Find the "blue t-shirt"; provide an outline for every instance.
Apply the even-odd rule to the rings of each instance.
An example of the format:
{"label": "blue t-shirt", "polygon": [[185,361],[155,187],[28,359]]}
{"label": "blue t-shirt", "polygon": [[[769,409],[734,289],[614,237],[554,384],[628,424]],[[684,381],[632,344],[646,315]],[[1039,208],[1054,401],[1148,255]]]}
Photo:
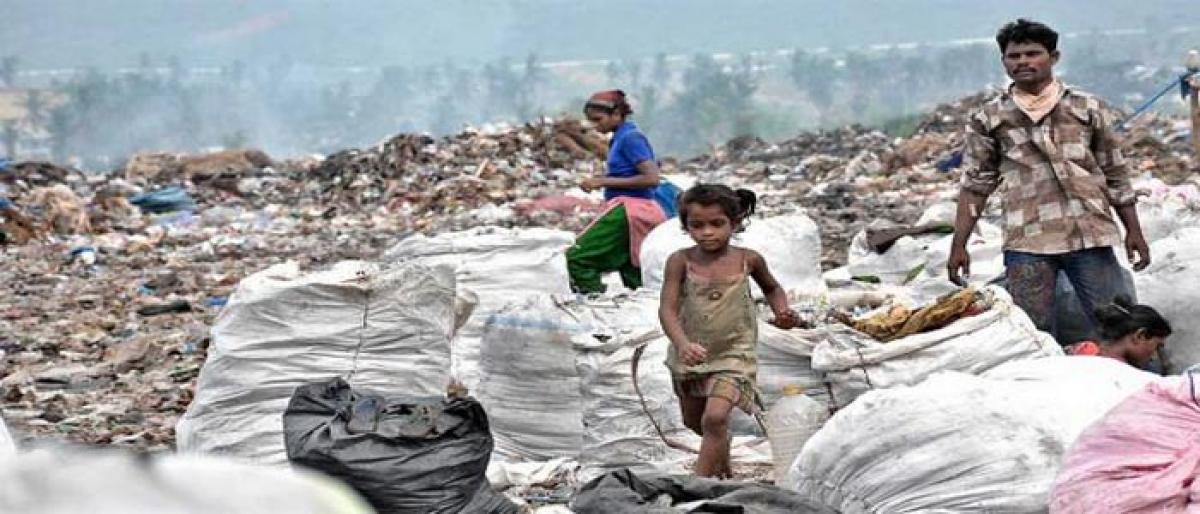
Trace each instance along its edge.
{"label": "blue t-shirt", "polygon": [[[655,156],[646,136],[641,132],[633,122],[626,121],[617,128],[611,141],[607,159],[608,177],[623,178],[633,177],[639,174],[636,165],[642,162],[655,160]],[[651,199],[654,195],[654,187],[637,189],[606,187],[604,193],[606,201],[621,196]]]}

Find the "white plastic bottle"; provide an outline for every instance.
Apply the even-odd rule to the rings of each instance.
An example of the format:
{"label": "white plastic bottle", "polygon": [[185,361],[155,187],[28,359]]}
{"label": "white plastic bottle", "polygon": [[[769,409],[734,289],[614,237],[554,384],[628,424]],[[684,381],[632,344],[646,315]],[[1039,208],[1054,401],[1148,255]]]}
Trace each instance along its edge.
{"label": "white plastic bottle", "polygon": [[786,475],[796,457],[808,439],[820,429],[829,417],[828,408],[819,402],[804,395],[802,389],[793,385],[788,385],[784,389],[782,397],[767,414],[768,437],[772,448],[774,469],[776,480],[780,479]]}

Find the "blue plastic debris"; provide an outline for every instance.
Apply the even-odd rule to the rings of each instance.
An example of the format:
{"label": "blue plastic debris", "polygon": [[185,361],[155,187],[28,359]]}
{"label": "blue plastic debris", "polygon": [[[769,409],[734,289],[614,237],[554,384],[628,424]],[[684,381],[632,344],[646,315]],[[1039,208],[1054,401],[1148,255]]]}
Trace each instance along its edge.
{"label": "blue plastic debris", "polygon": [[144,212],[157,214],[162,213],[197,210],[195,202],[183,188],[173,186],[161,190],[132,197],[129,201],[138,207]]}
{"label": "blue plastic debris", "polygon": [[72,249],[69,253],[69,256],[73,258],[77,257],[85,253],[95,253],[96,249],[92,246],[81,246]]}
{"label": "blue plastic debris", "polygon": [[92,266],[96,264],[97,258],[96,249],[91,246],[82,246],[72,249],[69,253],[69,260],[81,262],[87,266]]}
{"label": "blue plastic debris", "polygon": [[948,172],[961,166],[963,162],[963,152],[960,150],[956,150],[946,157],[939,161],[936,165],[938,171],[943,173]]}

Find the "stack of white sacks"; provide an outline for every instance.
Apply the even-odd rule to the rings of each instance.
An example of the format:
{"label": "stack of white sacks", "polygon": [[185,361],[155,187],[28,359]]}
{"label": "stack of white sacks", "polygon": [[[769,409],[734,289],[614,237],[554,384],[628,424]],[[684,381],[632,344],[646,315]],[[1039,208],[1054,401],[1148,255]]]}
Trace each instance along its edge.
{"label": "stack of white sacks", "polygon": [[[668,447],[659,436],[646,411],[670,439],[694,450],[700,445],[697,437],[683,427],[669,372],[664,364],[670,344],[659,328],[658,313],[662,266],[673,251],[692,245],[676,220],[669,220],[648,235],[641,252],[646,287],[632,294],[604,295],[598,298],[543,294],[514,302],[487,319],[483,331],[478,396],[489,413],[496,442],[496,458],[489,477],[495,484],[548,475],[544,469],[517,474],[511,470],[542,463],[547,466],[578,467],[578,478],[587,479],[612,469],[631,468],[637,471],[685,472],[694,454]],[[761,252],[772,265],[776,275],[784,285],[798,284],[806,293],[825,291],[819,270],[819,239],[815,224],[805,216],[795,215],[754,220],[735,242]],[[790,380],[813,386],[820,383],[803,360],[812,344],[802,337],[765,327],[761,336],[780,357],[767,357],[771,377],[780,389]],[[735,460],[768,464],[771,456],[749,443],[735,447]],[[632,361],[636,348],[646,346],[639,363],[638,380],[646,405],[644,409],[632,383]],[[793,363],[783,355],[798,355]]]}
{"label": "stack of white sacks", "polygon": [[[1065,452],[1085,428],[1103,417],[1111,408],[1155,378],[1151,375],[1110,359],[1095,357],[1063,357],[1050,336],[1032,330],[1032,324],[1000,289],[987,288],[997,302],[986,314],[960,320],[943,329],[883,344],[870,341],[846,328],[833,328],[811,353],[812,366],[834,392],[832,403],[840,409],[808,440],[778,484],[844,512],[917,512],[975,510],[1006,512],[1047,511],[1050,489]],[[1166,347],[1167,371],[1177,373],[1200,361],[1200,352],[1195,343],[1200,324],[1190,311],[1192,291],[1182,285],[1200,280],[1200,193],[1194,185],[1172,187],[1144,181],[1137,186],[1149,193],[1138,208],[1154,260],[1150,268],[1132,275],[1140,302],[1154,306],[1170,320],[1175,330]],[[865,254],[865,235],[851,252],[850,267],[827,276],[834,278],[874,275],[884,283],[874,289],[901,292],[924,301],[941,291],[949,236],[935,235],[902,239],[884,256]],[[972,243],[972,271],[980,283],[1003,272],[999,234]],[[996,227],[983,224],[983,235],[993,233]]]}
{"label": "stack of white sacks", "polygon": [[[273,269],[246,280],[214,328],[214,347],[198,385],[197,400],[180,425],[180,449],[278,462],[282,446],[273,442],[284,402],[293,385],[330,375],[348,375],[391,388],[383,377],[411,377],[401,388],[414,393],[436,394],[453,378],[466,384],[488,411],[496,447],[489,479],[498,486],[537,482],[563,472],[585,479],[615,468],[684,472],[694,455],[665,445],[651,422],[652,416],[669,439],[695,449],[699,440],[683,427],[664,360],[670,348],[656,318],[663,267],[670,253],[693,244],[674,219],[651,232],[641,250],[645,289],[587,299],[569,294],[564,254],[574,238],[569,233],[545,230],[484,229],[403,240],[390,251],[382,268],[350,263],[321,274],[303,276],[294,268]],[[760,325],[759,382],[767,405],[802,405],[811,412],[777,419],[807,423],[805,430],[777,430],[811,439],[783,444],[800,455],[776,466],[780,483],[846,511],[916,511],[946,505],[977,505],[996,510],[1021,510],[1044,501],[1048,474],[1078,431],[1145,377],[1096,359],[1064,358],[1051,336],[1038,332],[1002,289],[985,283],[1003,272],[999,227],[985,222],[971,240],[973,283],[993,299],[989,311],[934,330],[883,344],[839,324],[789,332]],[[798,307],[820,311],[832,305],[877,304],[881,296],[918,306],[954,289],[943,277],[950,236],[943,234],[902,238],[881,256],[865,252],[865,235],[857,239],[847,268],[821,276],[818,227],[803,214],[755,219],[734,242],[761,252]],[[1200,277],[1192,261],[1199,228],[1190,227],[1196,190],[1159,187],[1142,209],[1156,264],[1135,278],[1142,301],[1160,308],[1177,328],[1168,351],[1172,370],[1200,362],[1200,352],[1190,346],[1200,325],[1185,313],[1190,293],[1177,285]],[[768,465],[772,457],[759,446],[740,445],[734,459]],[[952,204],[931,207],[920,223],[952,222]],[[640,346],[646,346],[637,372],[646,407],[633,389],[632,359]],[[877,276],[882,284],[843,286],[850,276]],[[260,358],[272,347],[289,349],[283,364]],[[1003,445],[971,441],[1000,437],[999,425],[1015,435]],[[343,327],[331,321],[319,333],[305,326],[334,318],[354,319]],[[983,466],[988,473],[941,476],[939,472]],[[786,393],[798,392],[812,400],[780,402]],[[1078,391],[1082,399],[1041,391]],[[384,355],[375,351],[395,347],[400,353]],[[356,358],[342,362],[343,346]],[[828,291],[826,281],[843,285]]]}

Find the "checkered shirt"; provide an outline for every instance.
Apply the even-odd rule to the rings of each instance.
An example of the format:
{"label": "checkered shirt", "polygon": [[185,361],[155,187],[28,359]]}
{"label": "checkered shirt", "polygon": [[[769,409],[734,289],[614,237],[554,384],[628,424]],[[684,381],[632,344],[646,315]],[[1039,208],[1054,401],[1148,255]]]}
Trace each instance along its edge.
{"label": "checkered shirt", "polygon": [[1050,114],[1036,124],[1018,107],[1009,94],[1000,95],[973,114],[966,128],[961,188],[986,196],[1000,189],[1004,221],[1004,249],[1041,254],[1054,254],[1105,246],[1120,246],[1122,238],[1111,207],[1133,205],[1136,198],[1115,131],[1111,111],[1096,97],[1065,85],[1063,96]]}

